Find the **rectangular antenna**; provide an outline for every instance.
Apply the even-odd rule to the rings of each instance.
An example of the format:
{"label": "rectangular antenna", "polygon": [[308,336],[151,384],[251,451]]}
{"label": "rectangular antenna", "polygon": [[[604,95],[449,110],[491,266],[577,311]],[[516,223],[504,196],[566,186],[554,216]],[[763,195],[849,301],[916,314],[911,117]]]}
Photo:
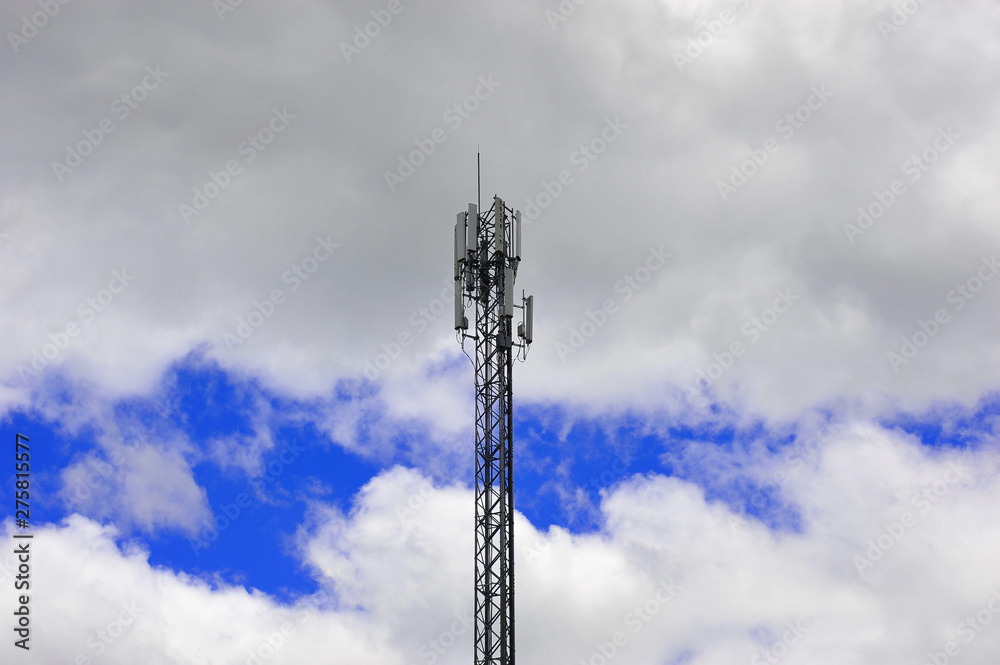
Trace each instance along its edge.
{"label": "rectangular antenna", "polygon": [[514,232],[515,242],[515,253],[514,258],[520,261],[521,255],[521,211],[517,210],[515,213],[515,228]]}
{"label": "rectangular antenna", "polygon": [[454,279],[459,280],[461,277],[462,264],[466,259],[466,230],[465,226],[466,213],[462,212],[457,214],[457,221],[455,226],[454,245]]}
{"label": "rectangular antenna", "polygon": [[464,330],[468,328],[468,321],[464,314],[464,306],[463,297],[462,280],[456,279],[454,283],[454,320],[455,330]]}
{"label": "rectangular antenna", "polygon": [[494,209],[495,235],[495,245],[494,252],[504,253],[504,217],[505,207],[503,201],[497,196],[495,196]]}
{"label": "rectangular antenna", "polygon": [[474,252],[478,251],[478,209],[476,204],[470,203],[468,207],[468,213],[467,226],[468,232],[466,248]]}
{"label": "rectangular antenna", "polygon": [[533,340],[533,296],[528,296],[525,302],[525,334],[524,336],[526,343],[530,344]]}
{"label": "rectangular antenna", "polygon": [[514,281],[514,270],[510,267],[506,267],[504,270],[504,303],[503,316],[508,318],[513,316],[513,303]]}

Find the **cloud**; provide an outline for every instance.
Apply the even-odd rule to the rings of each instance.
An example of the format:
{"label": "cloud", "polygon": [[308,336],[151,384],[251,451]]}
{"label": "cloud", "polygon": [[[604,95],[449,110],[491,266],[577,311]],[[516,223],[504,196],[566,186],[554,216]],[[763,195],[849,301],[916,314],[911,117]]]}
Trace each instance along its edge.
{"label": "cloud", "polygon": [[[968,624],[988,615],[991,595],[1000,585],[993,565],[1000,535],[991,517],[1000,489],[995,441],[975,451],[931,451],[892,431],[858,427],[832,437],[810,466],[782,465],[791,475],[782,492],[804,514],[801,532],[777,532],[709,500],[697,485],[656,474],[630,476],[606,493],[601,505],[603,528],[597,533],[576,536],[556,526],[544,532],[517,517],[518,645],[523,658],[585,660],[618,641],[615,662],[641,663],[682,658],[691,663],[746,662],[764,653],[817,663],[892,661],[922,662],[928,652],[943,652],[950,640],[969,664],[992,662],[1000,637],[990,625]],[[138,618],[107,646],[101,662],[173,662],[168,654],[188,653],[179,662],[243,662],[247,652],[279,642],[268,662],[319,662],[334,644],[348,662],[385,663],[467,661],[473,638],[463,620],[471,607],[472,497],[469,489],[436,485],[416,471],[398,467],[376,476],[357,494],[348,513],[318,502],[297,535],[300,555],[320,584],[320,593],[283,603],[265,594],[150,566],[146,550],[119,538],[116,532],[77,515],[38,530],[33,547],[33,615],[39,635],[59,625],[60,640],[37,640],[38,655],[45,662],[67,662],[78,653],[96,656],[93,640],[121,617],[126,605],[139,608]]]}
{"label": "cloud", "polygon": [[[1,413],[29,412],[67,437],[98,430],[97,448],[79,450],[58,474],[64,500],[80,514],[39,531],[36,548],[38,651],[50,662],[71,662],[78,653],[110,662],[238,662],[272,648],[268,663],[326,659],[333,643],[348,663],[467,662],[472,503],[467,489],[438,485],[468,463],[469,368],[453,336],[448,302],[453,214],[475,198],[472,153],[481,146],[484,196],[497,193],[528,216],[517,284],[535,295],[535,344],[515,378],[517,404],[567,412],[567,439],[575,417],[753,424],[788,434],[823,412],[846,424],[821,445],[784,458],[764,442],[721,452],[710,437],[671,448],[661,459],[684,475],[625,477],[591,506],[558,468],[549,486],[603,528],[585,535],[536,528],[519,515],[519,648],[546,661],[592,659],[614,646],[617,662],[735,662],[787,650],[789,662],[919,662],[955,643],[965,663],[985,662],[999,645],[989,626],[972,627],[994,590],[996,465],[992,422],[953,422],[948,414],[997,390],[997,191],[986,175],[996,171],[995,3],[748,2],[583,3],[554,25],[544,8],[523,1],[493,6],[409,3],[348,59],[344,48],[375,19],[370,9],[305,0],[270,5],[202,6],[65,5],[39,22],[37,1],[17,0],[0,8],[12,52],[0,64],[11,91],[0,111],[0,184]],[[296,538],[301,563],[331,595],[287,605],[263,594],[150,566],[147,553],[119,534],[191,533],[210,513],[190,467],[203,462],[253,473],[284,422],[308,422],[352,454],[421,469],[394,468],[370,480],[351,507],[313,502]],[[168,428],[129,447],[116,438],[112,405],[149,393],[192,357],[285,403],[247,403],[248,430],[184,437]],[[969,449],[934,453],[876,422],[931,409]],[[390,190],[386,179],[403,161],[414,170]],[[87,643],[118,623],[104,653]],[[751,494],[768,499],[749,514],[736,509]],[[654,250],[671,254],[655,272],[647,262]],[[672,580],[681,586],[665,603],[661,583]],[[630,627],[647,601],[657,612]],[[132,602],[147,610],[123,624]]]}
{"label": "cloud", "polygon": [[[242,7],[220,20],[210,8],[159,8],[148,13],[66,9],[2,67],[19,88],[5,110],[8,163],[29,165],[5,174],[3,252],[17,254],[4,273],[6,383],[16,388],[32,362],[94,383],[111,396],[146,391],[171,363],[200,348],[233,372],[254,374],[291,395],[313,396],[354,375],[405,332],[411,341],[379,381],[405,366],[456,356],[446,310],[435,305],[447,288],[451,213],[473,197],[471,150],[482,145],[484,185],[523,209],[565,168],[574,180],[526,230],[521,283],[536,295],[538,336],[518,383],[522,399],[563,401],[589,408],[671,404],[686,409],[679,388],[693,385],[738,341],[746,350],[713,381],[708,396],[780,420],[841,398],[880,410],[894,404],[917,409],[942,396],[969,402],[995,385],[994,282],[986,283],[960,311],[948,293],[971,280],[997,247],[985,217],[993,193],[974,174],[989,172],[989,143],[997,132],[992,93],[976,64],[994,57],[989,35],[968,27],[989,24],[992,4],[927,5],[884,40],[878,22],[893,19],[891,3],[758,5],[753,3],[581,6],[553,34],[542,10],[517,3],[487,20],[496,31],[520,34],[526,56],[509,58],[452,26],[459,20],[478,21],[482,10],[410,6],[348,63],[339,47],[372,17],[363,12],[304,1],[279,7]],[[448,128],[448,139],[393,193],[383,175],[436,127]],[[608,298],[622,308],[564,363],[555,349]],[[51,170],[107,116],[116,126],[61,183]],[[844,231],[897,179],[907,190],[852,244]],[[889,358],[943,308],[952,319],[906,364],[893,366]],[[671,263],[627,297],[620,281],[636,272],[652,245],[672,251]],[[454,130],[444,116],[475,89],[479,76],[492,76],[501,85]],[[674,60],[725,10],[733,19],[680,72]],[[593,161],[580,157],[610,117],[628,126]],[[177,212],[216,182],[227,184],[189,224]],[[153,84],[147,67],[164,73],[124,119],[113,102]],[[783,288],[799,297],[794,307],[770,325],[767,310]],[[757,170],[724,202],[716,191],[736,170]],[[115,270],[134,274],[126,289],[101,305]],[[17,26],[35,4],[8,3],[2,22]],[[415,392],[410,382],[385,396],[405,412]],[[745,166],[770,138],[777,141],[765,164]],[[947,150],[931,156],[940,129],[957,136]],[[956,43],[952,58],[935,58],[935,43]],[[219,176],[234,159],[240,173]],[[65,103],[39,106],[51,94]]]}
{"label": "cloud", "polygon": [[60,496],[71,509],[96,518],[111,519],[122,528],[136,527],[147,533],[156,533],[166,529],[176,529],[192,535],[211,517],[204,489],[195,482],[190,464],[177,446],[167,446],[138,441],[130,444],[115,444],[104,452],[91,452],[62,469]]}

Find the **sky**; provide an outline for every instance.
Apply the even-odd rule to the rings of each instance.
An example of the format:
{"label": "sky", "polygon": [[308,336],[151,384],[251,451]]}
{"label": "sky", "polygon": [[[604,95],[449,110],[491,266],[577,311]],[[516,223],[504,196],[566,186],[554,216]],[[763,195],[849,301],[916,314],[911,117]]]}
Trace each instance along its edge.
{"label": "sky", "polygon": [[[444,3],[201,0],[196,2],[9,0],[0,5],[2,98],[0,102],[0,436],[3,440],[0,573],[3,663],[98,665],[458,664],[472,660],[474,420],[473,372],[452,327],[452,226],[477,196],[477,150],[483,201],[497,194],[524,216],[518,286],[534,296],[534,341],[525,361],[513,367],[517,658],[523,663],[613,665],[992,665],[1000,648],[1000,277],[1000,43],[995,2],[678,0]],[[29,447],[29,526],[15,522],[17,442]],[[20,607],[28,607],[28,651],[16,644]],[[16,551],[32,535],[25,579]]]}

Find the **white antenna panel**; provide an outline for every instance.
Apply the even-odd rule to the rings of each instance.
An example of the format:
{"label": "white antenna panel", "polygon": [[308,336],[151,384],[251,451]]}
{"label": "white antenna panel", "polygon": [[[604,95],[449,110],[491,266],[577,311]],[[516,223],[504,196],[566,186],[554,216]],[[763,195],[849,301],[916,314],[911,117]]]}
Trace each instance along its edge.
{"label": "white antenna panel", "polygon": [[464,315],[463,293],[462,286],[462,280],[455,280],[455,300],[454,305],[455,327],[456,331],[460,329],[464,330],[468,328],[468,321]]}
{"label": "white antenna panel", "polygon": [[478,212],[477,205],[470,203],[468,207],[468,214],[467,225],[468,233],[466,245],[467,250],[478,251]]}
{"label": "white antenna panel", "polygon": [[533,296],[528,296],[525,302],[525,340],[528,344],[532,343],[533,337]]}
{"label": "white antenna panel", "polygon": [[520,261],[521,255],[521,211],[517,210],[515,213],[515,231],[514,235],[515,239],[515,253],[514,258]]}
{"label": "white antenna panel", "polygon": [[499,197],[495,197],[494,210],[495,234],[495,252],[504,253],[504,219],[505,207],[503,202]]}
{"label": "white antenna panel", "polygon": [[458,213],[455,227],[454,242],[454,277],[457,281],[461,276],[461,264],[466,258],[466,245],[465,212]]}
{"label": "white antenna panel", "polygon": [[503,317],[513,317],[513,302],[514,280],[514,273],[512,268],[506,266],[504,274],[504,304]]}

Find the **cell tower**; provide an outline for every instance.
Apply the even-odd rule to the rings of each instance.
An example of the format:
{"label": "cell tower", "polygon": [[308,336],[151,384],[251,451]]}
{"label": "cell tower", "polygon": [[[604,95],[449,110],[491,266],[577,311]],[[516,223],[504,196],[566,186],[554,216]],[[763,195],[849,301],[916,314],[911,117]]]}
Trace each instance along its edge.
{"label": "cell tower", "polygon": [[[523,360],[532,341],[533,296],[520,296],[521,305],[515,305],[514,285],[521,252],[521,213],[508,208],[499,197],[494,197],[493,207],[481,215],[476,204],[469,204],[467,212],[458,213],[455,229],[455,328],[464,351],[467,338],[475,342],[474,360],[476,401],[475,429],[476,469],[475,496],[476,506],[475,547],[475,665],[513,665],[515,661],[514,616],[514,587],[512,366],[515,357]],[[522,311],[515,342],[512,328],[515,308]],[[472,308],[473,334],[469,334],[469,320],[465,315],[467,307]]]}

